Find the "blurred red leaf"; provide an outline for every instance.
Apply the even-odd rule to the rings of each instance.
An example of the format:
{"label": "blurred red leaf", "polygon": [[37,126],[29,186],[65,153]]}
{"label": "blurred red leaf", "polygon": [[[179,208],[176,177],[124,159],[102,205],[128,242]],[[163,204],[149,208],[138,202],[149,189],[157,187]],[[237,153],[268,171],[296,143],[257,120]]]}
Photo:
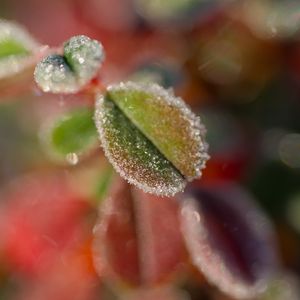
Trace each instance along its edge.
{"label": "blurred red leaf", "polygon": [[91,209],[87,201],[77,196],[68,183],[63,173],[43,174],[38,173],[19,179],[8,187],[1,197],[2,201],[0,220],[0,248],[2,251],[6,262],[12,266],[14,272],[24,272],[28,275],[39,274],[45,272],[64,249],[77,247],[87,235],[87,217]]}
{"label": "blurred red leaf", "polygon": [[204,275],[210,283],[214,284],[222,291],[231,296],[239,299],[253,297],[264,290],[268,281],[277,267],[276,248],[274,244],[271,227],[266,217],[252,201],[251,197],[242,189],[231,183],[223,184],[219,183],[208,187],[198,187],[185,194],[181,210],[181,220],[183,235],[193,263]]}
{"label": "blurred red leaf", "polygon": [[185,260],[185,251],[182,238],[179,227],[178,210],[178,204],[174,198],[165,198],[146,194],[139,190],[133,189],[126,183],[119,178],[110,195],[105,201],[101,210],[99,220],[95,228],[94,257],[96,268],[101,276],[111,282],[136,287],[151,286],[171,278]]}

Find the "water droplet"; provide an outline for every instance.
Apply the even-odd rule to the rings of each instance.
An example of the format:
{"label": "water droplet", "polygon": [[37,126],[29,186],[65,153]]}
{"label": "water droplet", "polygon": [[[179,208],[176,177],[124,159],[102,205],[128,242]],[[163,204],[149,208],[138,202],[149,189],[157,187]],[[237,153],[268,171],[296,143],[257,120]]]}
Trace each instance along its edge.
{"label": "water droplet", "polygon": [[79,162],[79,158],[77,154],[75,153],[70,153],[66,155],[66,159],[68,163],[72,165],[75,165]]}

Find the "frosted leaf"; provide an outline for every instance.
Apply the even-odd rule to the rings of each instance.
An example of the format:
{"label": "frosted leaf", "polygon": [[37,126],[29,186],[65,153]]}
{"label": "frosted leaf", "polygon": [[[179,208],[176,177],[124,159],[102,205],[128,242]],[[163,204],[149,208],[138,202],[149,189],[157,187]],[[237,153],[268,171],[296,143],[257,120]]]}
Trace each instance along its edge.
{"label": "frosted leaf", "polygon": [[31,62],[28,58],[32,56],[33,52],[38,48],[38,44],[27,32],[24,28],[13,22],[6,21],[4,20],[0,20],[0,79],[6,77],[11,76],[21,71],[27,67]]}
{"label": "frosted leaf", "polygon": [[64,115],[60,116],[45,127],[41,133],[41,139],[47,151],[51,157],[62,160],[66,160],[71,164],[77,164],[79,160],[79,156],[88,153],[96,145],[97,137],[97,133],[93,119],[93,111],[88,108],[82,108],[71,111]]}
{"label": "frosted leaf", "polygon": [[81,35],[79,36],[74,36],[68,41],[64,44],[64,57],[75,73],[80,83],[84,84],[88,81],[92,79],[97,73],[101,64],[105,58],[103,46],[97,40],[93,40],[86,36]]}
{"label": "frosted leaf", "polygon": [[200,123],[200,118],[193,114],[181,98],[175,97],[171,90],[166,90],[158,85],[154,84],[138,84],[131,82],[114,85],[109,87],[107,97],[113,101],[128,118],[157,148],[180,172],[188,181],[201,176],[201,170],[203,169],[208,158],[207,149],[207,145],[205,141],[205,127]]}
{"label": "frosted leaf", "polygon": [[64,44],[64,51],[63,55],[56,54],[52,54],[44,58],[36,67],[34,74],[36,83],[44,92],[61,93],[75,93],[81,90],[92,79],[96,76],[104,59],[104,53],[102,45],[97,41],[84,36],[75,36]]}
{"label": "frosted leaf", "polygon": [[44,58],[41,62],[37,64],[34,74],[35,80],[39,86],[44,92],[63,93],[70,93],[75,92],[78,90],[76,77],[64,58],[59,55],[53,54]]}
{"label": "frosted leaf", "polygon": [[96,103],[95,122],[100,135],[101,142],[106,155],[116,170],[126,179],[131,183],[136,185],[145,191],[159,195],[172,195],[184,189],[186,183],[184,178],[176,169],[159,151],[123,113],[110,99],[108,95],[99,95]]}
{"label": "frosted leaf", "polygon": [[277,255],[271,226],[268,220],[245,191],[233,184],[226,183],[214,185],[207,187],[194,188],[188,193],[184,195],[181,211],[181,223],[184,239],[193,264],[207,279],[211,283],[218,287],[221,291],[234,298],[241,299],[256,297],[265,291],[269,282],[277,271],[278,267]]}

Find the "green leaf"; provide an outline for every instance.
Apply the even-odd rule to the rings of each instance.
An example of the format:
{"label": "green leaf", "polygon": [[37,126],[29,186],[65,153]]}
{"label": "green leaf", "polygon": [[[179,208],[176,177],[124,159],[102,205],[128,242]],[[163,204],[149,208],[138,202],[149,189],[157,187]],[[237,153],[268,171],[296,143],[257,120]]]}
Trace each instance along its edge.
{"label": "green leaf", "polygon": [[112,182],[113,176],[115,174],[111,165],[110,165],[104,169],[102,173],[101,171],[101,175],[98,182],[97,183],[95,195],[96,200],[97,199],[99,199],[99,201],[103,200],[106,196]]}
{"label": "green leaf", "polygon": [[85,153],[91,149],[95,145],[97,138],[97,133],[93,119],[93,110],[86,108],[81,108],[81,109],[73,111],[64,116],[57,119],[51,127],[48,136],[48,144],[53,152],[54,151],[56,155],[60,156],[65,157],[69,154],[75,153],[76,154],[81,154]]}
{"label": "green leaf", "polygon": [[32,53],[37,49],[39,45],[23,27],[13,22],[2,20],[0,20],[0,79],[19,73],[25,69],[33,64],[32,57]]}
{"label": "green leaf", "polygon": [[107,97],[115,103],[128,118],[156,147],[164,156],[164,157],[174,165],[186,179],[191,180],[201,175],[201,170],[204,166],[208,156],[206,152],[207,148],[204,138],[205,129],[200,122],[199,118],[195,116],[181,99],[174,96],[170,90],[166,90],[157,85],[153,85],[137,84],[131,82],[109,87]]}
{"label": "green leaf", "polygon": [[160,195],[172,195],[182,190],[185,186],[186,182],[184,178],[180,173],[159,151],[124,114],[110,99],[109,95],[103,96],[101,94],[97,100],[95,119],[105,153],[111,163],[120,174],[131,183],[148,192]]}
{"label": "green leaf", "polygon": [[27,55],[30,53],[28,49],[25,48],[22,44],[15,40],[11,39],[2,39],[4,40],[0,40],[0,59],[2,59],[8,56],[15,55]]}

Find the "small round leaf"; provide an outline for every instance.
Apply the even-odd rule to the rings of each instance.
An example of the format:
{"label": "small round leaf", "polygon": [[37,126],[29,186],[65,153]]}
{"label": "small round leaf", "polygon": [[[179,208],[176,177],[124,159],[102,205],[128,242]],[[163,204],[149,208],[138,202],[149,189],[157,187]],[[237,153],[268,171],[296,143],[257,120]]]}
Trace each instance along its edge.
{"label": "small round leaf", "polygon": [[207,145],[204,139],[205,130],[199,118],[195,116],[180,98],[176,98],[171,92],[155,84],[140,84],[129,82],[109,87],[107,93],[98,97],[96,107],[95,121],[100,135],[100,139],[106,155],[115,168],[125,179],[141,188],[145,191],[159,195],[172,195],[184,189],[187,181],[201,176],[201,172],[208,158]]}
{"label": "small round leaf", "polygon": [[88,108],[81,108],[70,112],[65,115],[61,116],[56,120],[46,129],[41,138],[45,140],[45,144],[51,154],[59,158],[66,158],[72,160],[72,154],[78,155],[87,153],[92,147],[96,145],[97,137],[97,133],[93,118],[93,111]]}
{"label": "small round leaf", "polygon": [[154,193],[160,195],[172,195],[182,190],[185,186],[185,179],[176,169],[140,131],[133,124],[113,102],[106,96],[100,95],[97,101],[95,119],[105,153],[111,163],[120,174],[131,183],[137,186],[147,192]]}

